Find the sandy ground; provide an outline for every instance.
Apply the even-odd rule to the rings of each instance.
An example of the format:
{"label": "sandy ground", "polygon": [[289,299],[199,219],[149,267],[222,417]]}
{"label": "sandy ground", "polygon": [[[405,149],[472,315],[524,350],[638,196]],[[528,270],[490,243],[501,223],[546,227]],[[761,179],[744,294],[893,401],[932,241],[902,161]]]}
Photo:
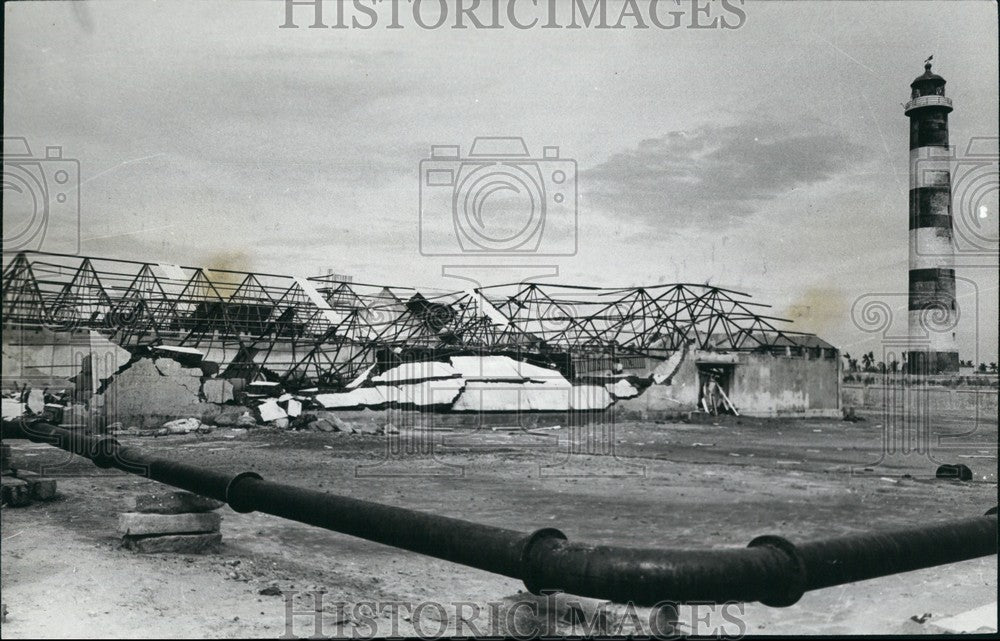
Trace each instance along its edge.
{"label": "sandy ground", "polygon": [[[234,471],[253,470],[270,479],[525,531],[554,525],[576,540],[635,546],[740,547],[761,534],[779,534],[796,541],[981,514],[997,503],[997,423],[954,417],[935,417],[920,451],[883,457],[885,428],[876,414],[859,423],[824,420],[726,420],[717,425],[629,422],[590,432],[591,445],[570,452],[570,428],[529,433],[513,430],[405,431],[392,446],[421,445],[422,454],[398,454],[382,436],[223,430],[201,435],[130,439],[137,445],[190,463]],[[143,478],[99,471],[89,463],[44,445],[12,440],[15,463],[59,478],[60,500],[2,511],[2,601],[9,610],[2,637],[252,637],[314,634],[315,619],[309,614],[286,618],[286,609],[312,610],[313,590],[322,590],[322,634],[334,636],[455,632],[462,618],[488,633],[505,624],[491,607],[528,598],[518,581],[261,514],[239,514],[223,507],[223,551],[216,555],[138,555],[118,548],[117,513],[132,509],[135,495],[163,487]],[[702,633],[839,634],[940,632],[933,622],[997,601],[997,558],[992,557],[812,592],[788,609],[746,603],[728,608],[680,608],[681,631]],[[938,462],[963,462],[977,474],[972,483],[933,480]],[[369,617],[366,602],[418,604],[432,601],[446,604],[393,616],[390,608]],[[283,594],[265,597],[260,590],[275,585]],[[560,621],[558,632],[574,631],[570,621]]]}

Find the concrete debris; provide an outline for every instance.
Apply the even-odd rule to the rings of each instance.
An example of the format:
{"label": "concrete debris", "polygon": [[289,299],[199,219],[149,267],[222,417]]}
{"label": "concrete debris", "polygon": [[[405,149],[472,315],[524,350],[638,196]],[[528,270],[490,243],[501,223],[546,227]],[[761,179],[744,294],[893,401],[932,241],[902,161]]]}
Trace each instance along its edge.
{"label": "concrete debris", "polygon": [[654,384],[661,385],[665,383],[669,385],[673,377],[679,369],[687,354],[689,348],[686,343],[682,348],[674,352],[669,358],[658,365],[652,372],[651,377]]}
{"label": "concrete debris", "polygon": [[[589,388],[563,388],[543,383],[525,382],[521,383],[503,382],[469,381],[461,395],[456,400],[452,408],[455,411],[487,412],[534,411],[568,411],[574,409],[574,397],[579,397],[575,403],[585,409],[590,409],[592,404],[588,399],[594,392]],[[604,393],[610,403],[610,397]],[[602,388],[595,388],[603,392]]]}
{"label": "concrete debris", "polygon": [[318,419],[316,415],[311,413],[306,413],[300,415],[292,420],[289,426],[292,429],[297,430],[312,429],[312,424],[316,422]]}
{"label": "concrete debris", "polygon": [[418,383],[404,384],[394,387],[388,386],[383,389],[383,393],[390,405],[394,404],[399,407],[407,407],[428,408],[438,406],[448,406],[452,404],[465,387],[465,380],[458,378],[448,378],[446,379],[431,380]]}
{"label": "concrete debris", "polygon": [[28,393],[26,400],[27,409],[34,415],[40,415],[44,412],[45,400],[43,390],[36,388],[32,388]]}
{"label": "concrete debris", "polygon": [[440,379],[445,379],[459,377],[460,373],[445,363],[432,361],[405,363],[372,378],[373,383],[391,384],[396,385],[403,383]]}
{"label": "concrete debris", "polygon": [[591,385],[589,386],[574,386],[571,390],[571,409],[577,411],[602,410],[608,407],[612,404],[613,400],[607,390],[602,386]]}
{"label": "concrete debris", "polygon": [[202,361],[205,355],[204,352],[194,348],[180,346],[158,345],[151,348],[154,354],[161,355],[178,361],[188,366],[193,366]]}
{"label": "concrete debris", "polygon": [[362,372],[346,386],[346,389],[350,390],[358,387],[368,380],[369,376],[376,366],[375,364],[372,364]]}
{"label": "concrete debris", "polygon": [[281,386],[278,382],[262,381],[255,381],[247,384],[246,389],[247,393],[256,394],[260,394],[273,397],[280,395],[281,391]]}
{"label": "concrete debris", "polygon": [[236,428],[252,428],[257,426],[258,424],[255,418],[248,412],[244,412],[241,416],[238,417],[234,426]]}
{"label": "concrete debris", "polygon": [[134,512],[120,513],[118,529],[122,535],[127,536],[160,535],[165,534],[185,534],[209,532],[218,532],[221,524],[221,515],[215,512],[157,514]]}
{"label": "concrete debris", "polygon": [[294,418],[299,416],[302,412],[302,403],[296,399],[292,398],[287,400],[286,411],[288,417]]}
{"label": "concrete debris", "polygon": [[287,429],[290,424],[290,420],[287,416],[270,421],[272,426],[278,429]]}
{"label": "concrete debris", "polygon": [[513,366],[520,375],[525,379],[533,382],[562,387],[568,387],[572,385],[562,374],[559,370],[553,367],[549,368],[534,365],[525,361],[513,361]]}
{"label": "concrete debris", "polygon": [[217,552],[222,540],[222,534],[217,533],[183,534],[138,537],[132,536],[123,537],[123,548],[142,553],[164,553],[199,554]]}
{"label": "concrete debris", "polygon": [[386,405],[387,400],[380,388],[375,387],[369,388],[360,388],[344,393],[318,394],[313,398],[326,409],[351,409],[365,407],[374,408]]}
{"label": "concrete debris", "polygon": [[222,404],[233,401],[234,397],[234,389],[232,383],[226,379],[208,379],[203,382],[202,387],[202,393],[204,400],[211,403]]}
{"label": "concrete debris", "polygon": [[118,372],[105,386],[100,398],[104,405],[106,414],[123,423],[141,428],[152,428],[175,419],[202,415],[217,408],[201,401],[202,371],[197,368],[187,368],[173,360],[165,358],[154,359],[140,358]]}
{"label": "concrete debris", "polygon": [[605,389],[616,399],[623,399],[632,398],[639,395],[640,391],[626,379],[622,379],[613,384],[609,383],[605,384]]}
{"label": "concrete debris", "polygon": [[311,424],[313,430],[325,432],[338,432],[342,431],[334,421],[327,419],[318,419]]}
{"label": "concrete debris", "polygon": [[519,363],[506,356],[457,356],[449,358],[452,368],[468,381],[524,381],[526,377],[519,372]]}
{"label": "concrete debris", "polygon": [[2,398],[2,419],[13,419],[21,417],[25,412],[25,404],[16,400],[7,398]]}
{"label": "concrete debris", "polygon": [[245,407],[228,405],[230,406],[224,406],[220,409],[219,413],[212,417],[211,424],[221,427],[230,427],[235,426],[239,418],[244,415],[248,415],[248,411]]}
{"label": "concrete debris", "polygon": [[174,514],[207,512],[218,509],[224,506],[224,502],[183,491],[166,491],[153,494],[143,494],[136,497],[135,502],[136,512],[150,514]]}
{"label": "concrete debris", "polygon": [[272,399],[268,399],[260,404],[257,409],[263,422],[269,422],[288,417],[284,409],[280,406],[276,400]]}
{"label": "concrete debris", "polygon": [[167,422],[162,426],[161,431],[167,434],[186,434],[198,430],[203,425],[198,419],[192,418],[185,418]]}

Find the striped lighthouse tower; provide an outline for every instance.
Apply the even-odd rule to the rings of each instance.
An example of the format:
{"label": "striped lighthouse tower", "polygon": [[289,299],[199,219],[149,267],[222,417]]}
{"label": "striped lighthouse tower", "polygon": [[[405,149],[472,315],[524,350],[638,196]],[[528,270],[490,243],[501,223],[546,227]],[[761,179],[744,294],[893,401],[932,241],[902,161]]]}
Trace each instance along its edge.
{"label": "striped lighthouse tower", "polygon": [[904,107],[910,122],[909,260],[908,322],[911,345],[907,354],[907,370],[912,373],[933,374],[958,372],[959,360],[955,332],[957,318],[952,221],[952,204],[948,115],[952,110],[952,101],[944,95],[945,79],[931,72],[930,57],[925,64],[925,73],[913,80],[911,99]]}

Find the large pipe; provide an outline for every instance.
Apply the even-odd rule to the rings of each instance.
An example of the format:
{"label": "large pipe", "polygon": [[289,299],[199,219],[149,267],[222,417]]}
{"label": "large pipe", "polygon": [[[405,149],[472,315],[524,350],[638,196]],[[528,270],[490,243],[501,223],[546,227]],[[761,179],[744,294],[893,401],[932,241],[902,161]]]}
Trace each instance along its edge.
{"label": "large pipe", "polygon": [[779,536],[757,537],[746,548],[713,550],[641,549],[571,543],[561,531],[549,527],[530,534],[266,481],[253,471],[236,474],[217,472],[145,454],[136,447],[123,447],[114,437],[82,435],[43,422],[3,421],[3,435],[45,442],[92,460],[98,467],[112,467],[226,502],[237,512],[259,511],[518,579],[536,594],[551,590],[642,606],[700,601],[758,601],[777,608],[794,604],[807,591],[995,554],[997,550],[997,517],[994,509],[988,515],[925,526],[848,536],[796,545]]}

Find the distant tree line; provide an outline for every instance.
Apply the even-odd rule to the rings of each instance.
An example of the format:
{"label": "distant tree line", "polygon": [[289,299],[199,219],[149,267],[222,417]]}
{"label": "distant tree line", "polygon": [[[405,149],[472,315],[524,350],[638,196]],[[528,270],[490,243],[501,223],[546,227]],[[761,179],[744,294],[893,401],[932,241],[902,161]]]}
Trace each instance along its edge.
{"label": "distant tree line", "polygon": [[[906,361],[904,356],[901,362],[895,359],[890,360],[888,364],[883,361],[876,361],[873,350],[861,355],[860,360],[852,357],[850,353],[845,352],[842,356],[845,360],[847,371],[851,373],[863,372],[870,373],[896,373],[905,370]],[[979,374],[998,373],[998,366],[995,361],[988,364],[983,362],[974,368]],[[974,367],[972,360],[960,360],[960,367]]]}

